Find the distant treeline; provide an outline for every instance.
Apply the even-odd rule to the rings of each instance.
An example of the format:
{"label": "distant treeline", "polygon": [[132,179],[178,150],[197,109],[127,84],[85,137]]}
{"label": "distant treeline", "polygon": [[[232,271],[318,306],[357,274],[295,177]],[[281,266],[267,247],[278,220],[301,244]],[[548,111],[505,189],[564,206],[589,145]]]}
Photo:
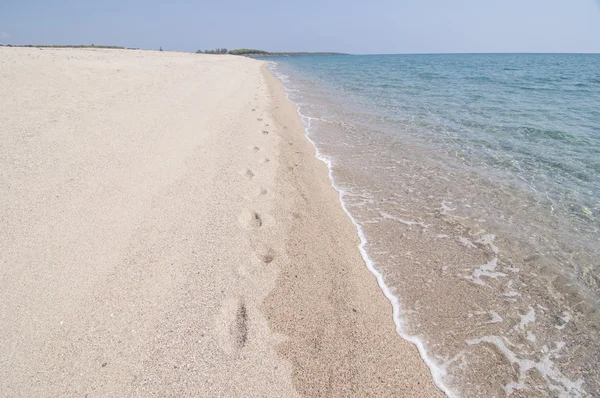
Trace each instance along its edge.
{"label": "distant treeline", "polygon": [[266,55],[270,53],[262,50],[250,49],[237,49],[228,51],[226,48],[219,48],[212,50],[199,50],[195,53],[202,54],[224,54],[239,55],[262,54]]}
{"label": "distant treeline", "polygon": [[221,49],[209,50],[198,50],[197,53],[208,54],[227,54],[245,56],[253,57],[276,56],[304,56],[327,55],[348,55],[343,53],[323,52],[270,52],[262,50],[242,48],[242,49],[229,50],[229,51],[225,48],[219,48]]}
{"label": "distant treeline", "polygon": [[227,54],[228,52],[229,51],[225,48],[216,48],[218,49],[210,50],[197,50],[196,53],[200,54]]}
{"label": "distant treeline", "polygon": [[267,51],[254,49],[250,49],[242,48],[244,49],[240,49],[232,50],[228,53],[234,55],[256,55],[261,54],[265,55],[269,54]]}

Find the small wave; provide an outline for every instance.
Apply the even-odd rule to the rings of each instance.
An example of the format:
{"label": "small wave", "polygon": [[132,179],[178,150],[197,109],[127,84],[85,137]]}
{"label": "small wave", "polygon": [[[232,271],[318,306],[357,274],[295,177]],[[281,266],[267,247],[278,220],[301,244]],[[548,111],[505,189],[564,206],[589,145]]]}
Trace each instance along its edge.
{"label": "small wave", "polygon": [[484,343],[492,345],[508,359],[512,365],[517,365],[513,368],[518,370],[518,382],[512,382],[504,387],[507,397],[511,395],[515,390],[526,390],[527,388],[525,381],[527,373],[533,370],[537,371],[546,381],[550,386],[553,391],[557,392],[560,397],[583,397],[587,395],[583,387],[584,381],[580,379],[574,381],[563,375],[552,360],[552,358],[559,357],[560,350],[564,347],[564,343],[558,342],[554,350],[548,349],[548,353],[538,362],[528,359],[520,358],[507,346],[506,339],[496,336],[485,336],[480,338],[469,340],[467,344],[472,345],[476,345]]}

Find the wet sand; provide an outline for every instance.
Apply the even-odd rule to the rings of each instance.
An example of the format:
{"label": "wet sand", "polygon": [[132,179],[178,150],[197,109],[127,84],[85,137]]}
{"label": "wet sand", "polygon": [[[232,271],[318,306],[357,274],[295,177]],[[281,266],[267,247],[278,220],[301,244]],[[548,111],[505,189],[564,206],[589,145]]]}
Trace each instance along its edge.
{"label": "wet sand", "polygon": [[293,105],[283,98],[281,84],[261,68],[265,63],[240,57],[123,50],[0,48],[0,232],[0,396],[410,396],[440,396],[415,348],[396,335],[389,305],[358,253],[356,231],[344,213],[329,182],[326,166],[315,158]]}

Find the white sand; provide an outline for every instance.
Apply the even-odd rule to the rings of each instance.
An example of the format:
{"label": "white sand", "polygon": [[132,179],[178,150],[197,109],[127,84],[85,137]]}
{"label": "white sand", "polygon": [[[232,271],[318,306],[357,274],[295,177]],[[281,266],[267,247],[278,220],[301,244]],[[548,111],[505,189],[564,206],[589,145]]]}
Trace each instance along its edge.
{"label": "white sand", "polygon": [[[394,333],[391,310],[358,255],[355,232],[347,220],[328,181],[325,166],[315,159],[292,105],[285,102],[275,81],[263,75],[260,62],[240,57],[121,50],[0,48],[0,396],[208,396],[381,395],[430,396],[439,395],[416,351]],[[289,273],[307,272],[320,278],[290,283]],[[315,352],[307,340],[326,348]],[[302,307],[308,316],[296,317]]]}

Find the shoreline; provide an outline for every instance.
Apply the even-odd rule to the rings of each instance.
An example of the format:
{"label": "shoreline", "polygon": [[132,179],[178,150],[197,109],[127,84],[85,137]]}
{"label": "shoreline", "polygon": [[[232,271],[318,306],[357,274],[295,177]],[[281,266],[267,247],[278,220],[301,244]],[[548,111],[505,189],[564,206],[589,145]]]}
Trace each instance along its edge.
{"label": "shoreline", "polygon": [[[348,209],[348,204],[344,201],[344,197],[347,193],[344,189],[336,185],[333,175],[333,166],[331,160],[320,153],[316,143],[310,136],[310,117],[302,114],[300,110],[300,106],[289,99],[286,93],[287,100],[293,103],[301,120],[305,118],[308,122],[305,127],[305,137],[315,149],[315,157],[321,161],[327,166],[329,179],[332,186],[338,194],[338,198],[340,205],[355,228],[359,241],[357,248],[367,268],[376,279],[378,286],[385,297],[390,303],[392,307],[392,319],[395,325],[396,333],[404,340],[414,345],[417,349],[421,358],[428,367],[434,382],[438,389],[442,391],[447,397],[452,397],[456,395],[449,387],[444,384],[443,377],[443,372],[428,353],[422,341],[416,336],[411,336],[406,330],[406,326],[400,314],[402,311],[399,297],[395,296],[390,288],[386,283],[383,274],[375,268],[375,264],[373,260],[369,255],[366,248],[368,243],[363,228]],[[277,78],[282,86],[285,92],[286,88],[281,79]]]}
{"label": "shoreline", "polygon": [[[391,396],[399,394],[428,397],[444,395],[434,384],[430,371],[419,354],[416,346],[400,337],[396,332],[392,315],[392,304],[379,287],[377,277],[369,270],[358,249],[360,242],[355,225],[344,209],[337,191],[330,180],[328,167],[323,160],[317,157],[316,149],[307,136],[295,104],[287,99],[281,82],[263,65],[263,70],[273,101],[274,120],[283,125],[280,148],[283,162],[278,173],[279,187],[289,187],[280,194],[296,193],[295,203],[281,213],[292,214],[286,237],[297,237],[286,242],[290,256],[277,281],[277,286],[265,302],[273,330],[293,337],[279,349],[280,355],[293,362],[296,389],[308,396],[356,394],[360,395]],[[298,316],[308,304],[320,311]],[[311,249],[298,251],[298,246]],[[333,321],[335,326],[324,326]]]}

